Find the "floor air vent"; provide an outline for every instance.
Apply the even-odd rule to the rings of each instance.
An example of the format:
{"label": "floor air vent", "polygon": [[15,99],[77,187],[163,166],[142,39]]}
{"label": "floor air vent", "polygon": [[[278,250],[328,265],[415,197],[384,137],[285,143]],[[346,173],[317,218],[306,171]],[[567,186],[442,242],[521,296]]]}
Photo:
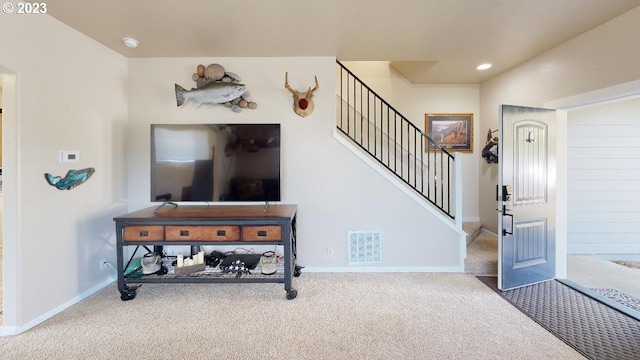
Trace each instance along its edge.
{"label": "floor air vent", "polygon": [[348,231],[348,250],[349,264],[363,264],[382,263],[382,231]]}

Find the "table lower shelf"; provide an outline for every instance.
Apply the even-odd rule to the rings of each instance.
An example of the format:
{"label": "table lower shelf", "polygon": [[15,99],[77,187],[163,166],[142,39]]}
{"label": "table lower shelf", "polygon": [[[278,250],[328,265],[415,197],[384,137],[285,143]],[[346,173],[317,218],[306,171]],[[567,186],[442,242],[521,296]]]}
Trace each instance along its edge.
{"label": "table lower shelf", "polygon": [[[148,283],[255,283],[285,283],[286,299],[291,300],[297,297],[297,290],[291,288],[291,281],[288,281],[284,274],[284,264],[279,262],[276,273],[269,275],[261,274],[260,264],[248,274],[244,273],[239,276],[233,273],[225,273],[218,267],[214,267],[206,266],[205,270],[193,273],[189,275],[175,275],[175,268],[171,265],[172,261],[165,258],[162,266],[167,270],[166,274],[155,274],[143,275],[140,277],[125,277],[119,286],[119,290],[121,294],[121,300],[126,301],[135,298],[136,294],[136,290],[141,284]],[[298,277],[302,267],[294,266],[291,275]],[[136,284],[131,287],[127,284]]]}
{"label": "table lower shelf", "polygon": [[249,273],[243,273],[239,274],[230,272],[225,272],[218,266],[214,267],[206,266],[204,271],[195,272],[187,275],[181,275],[175,274],[175,268],[172,264],[172,258],[164,258],[162,266],[167,270],[166,274],[154,274],[142,275],[138,277],[132,275],[138,272],[133,272],[128,275],[125,275],[124,282],[128,284],[139,283],[179,282],[240,282],[266,282],[285,283],[285,272],[284,263],[279,263],[274,274],[262,274],[262,270],[259,264],[253,269],[249,270]]}

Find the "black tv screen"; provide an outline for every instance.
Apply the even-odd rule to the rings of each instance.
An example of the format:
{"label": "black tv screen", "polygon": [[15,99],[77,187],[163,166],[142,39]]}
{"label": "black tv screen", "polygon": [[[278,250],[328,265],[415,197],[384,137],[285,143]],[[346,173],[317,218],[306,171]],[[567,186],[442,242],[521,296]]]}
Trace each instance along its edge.
{"label": "black tv screen", "polygon": [[173,201],[188,202],[249,202],[280,201],[280,124],[151,124],[151,202]]}

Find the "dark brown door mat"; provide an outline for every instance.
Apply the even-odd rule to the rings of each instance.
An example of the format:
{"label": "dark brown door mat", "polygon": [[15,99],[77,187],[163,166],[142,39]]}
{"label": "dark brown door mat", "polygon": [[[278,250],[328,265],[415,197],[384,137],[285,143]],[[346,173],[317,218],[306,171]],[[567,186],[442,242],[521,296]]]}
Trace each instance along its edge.
{"label": "dark brown door mat", "polygon": [[635,360],[640,359],[640,321],[630,317],[557,281],[553,280],[503,292],[497,289],[497,278],[488,276],[477,276],[477,278],[525,314],[573,348],[589,359],[600,359]]}

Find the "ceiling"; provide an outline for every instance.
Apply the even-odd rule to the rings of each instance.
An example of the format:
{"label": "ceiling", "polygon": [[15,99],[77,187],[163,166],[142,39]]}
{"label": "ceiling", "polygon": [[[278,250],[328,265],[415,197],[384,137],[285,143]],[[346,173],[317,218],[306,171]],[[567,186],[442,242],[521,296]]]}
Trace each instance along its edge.
{"label": "ceiling", "polygon": [[[640,5],[640,0],[332,0],[107,0],[47,0],[48,14],[127,57],[292,57],[331,56],[344,61],[391,61],[391,66],[415,83],[448,84],[479,83],[600,25],[615,17]],[[135,50],[125,47],[122,37],[134,37],[141,43]],[[482,72],[475,67],[485,62],[493,63],[493,68]]]}

